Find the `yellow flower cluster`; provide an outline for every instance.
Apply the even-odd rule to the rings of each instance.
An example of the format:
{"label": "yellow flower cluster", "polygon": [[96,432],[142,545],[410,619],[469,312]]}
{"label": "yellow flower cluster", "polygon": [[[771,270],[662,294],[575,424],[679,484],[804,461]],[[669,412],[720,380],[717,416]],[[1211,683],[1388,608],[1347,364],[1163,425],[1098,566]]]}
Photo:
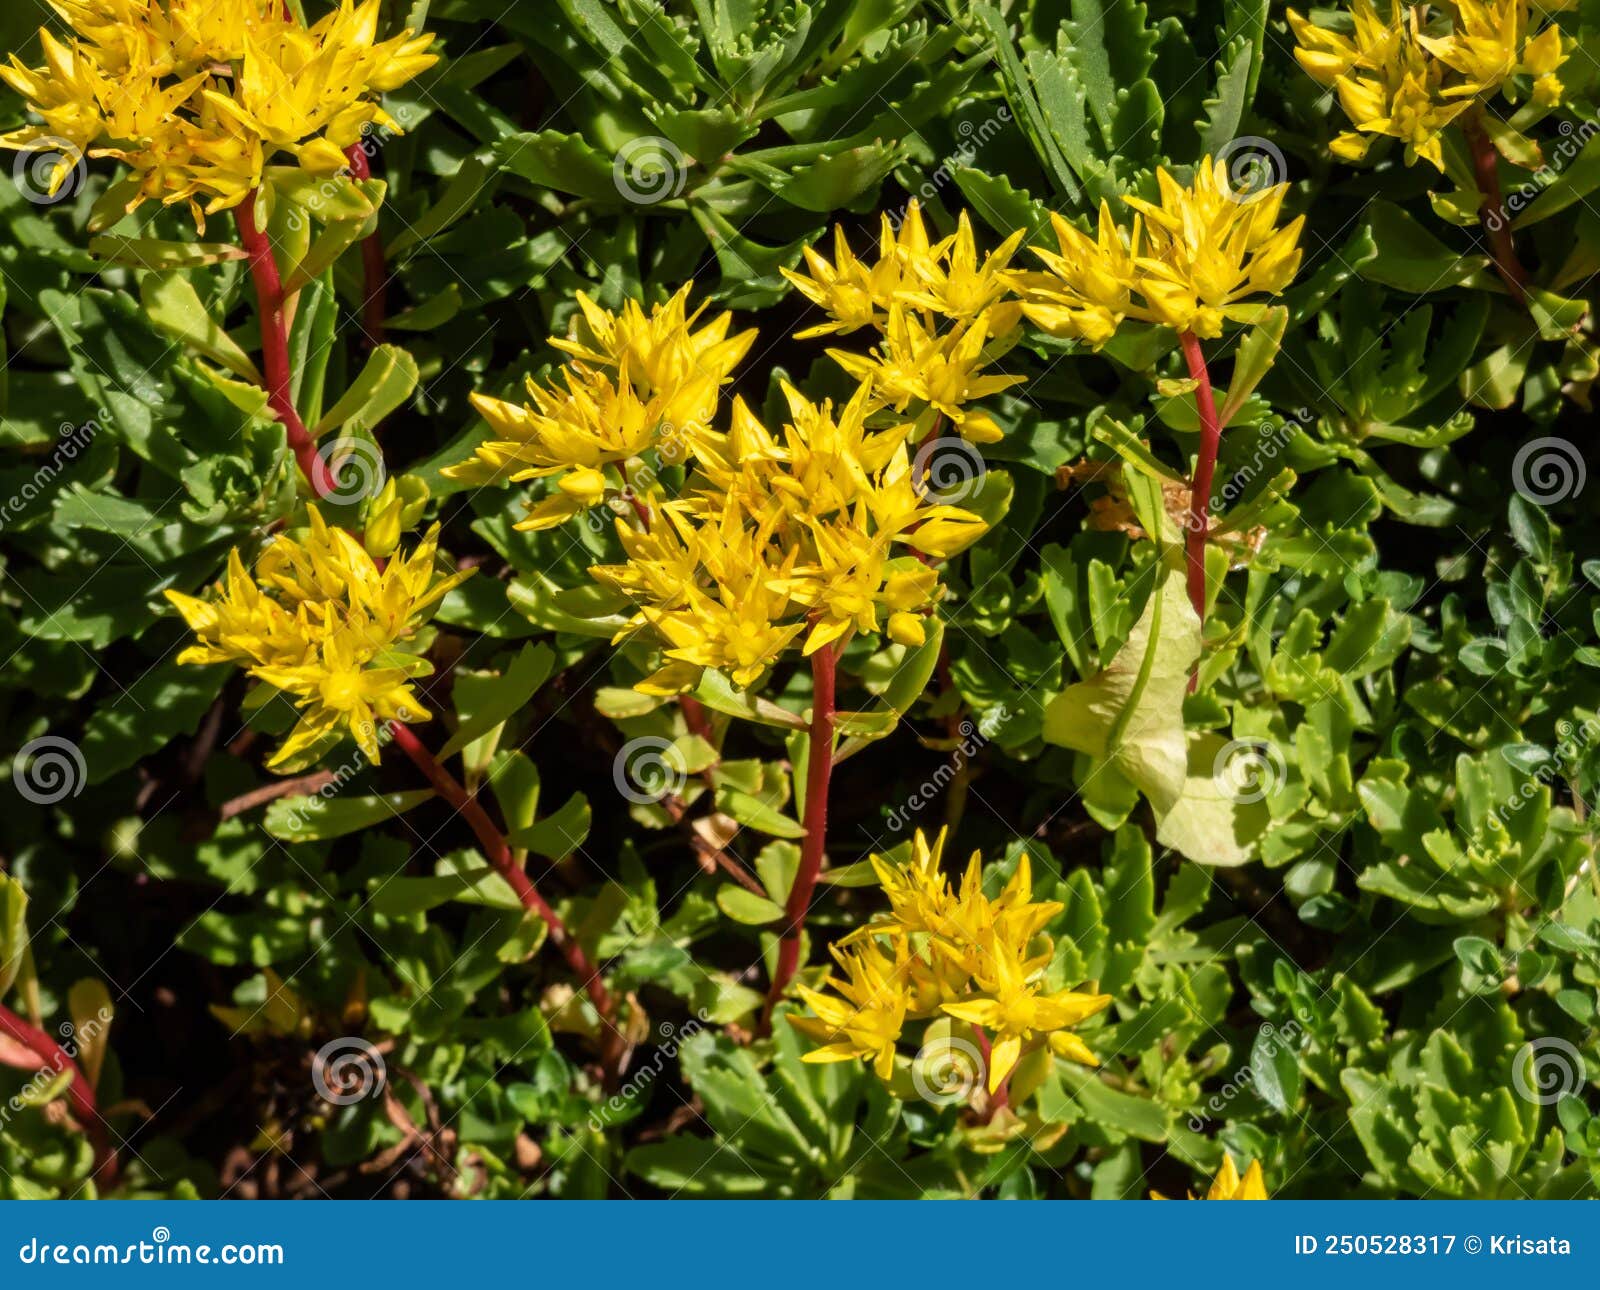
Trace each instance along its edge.
{"label": "yellow flower cluster", "polygon": [[776,436],[737,398],[726,433],[705,429],[685,439],[695,470],[682,497],[660,506],[660,520],[644,531],[617,521],[627,564],[594,567],[592,574],[628,596],[639,609],[628,629],[651,628],[664,641],[667,664],[637,686],[646,693],[671,695],[694,687],[706,667],[723,671],[741,688],[754,684],[804,632],[806,655],[858,632],[879,631],[879,613],[886,610],[888,636],[905,645],[921,644],[925,635],[920,613],[931,608],[940,591],[936,569],[898,548],[946,559],[980,536],[987,526],[976,514],[926,498],[914,480],[906,424],[878,431],[867,427],[870,393],[864,384],[843,408],[812,402],[785,383],[790,419]]}
{"label": "yellow flower cluster", "polygon": [[[570,357],[556,384],[529,384],[530,405],[474,398],[492,433],[470,459],[445,473],[471,483],[551,478],[555,485],[517,527],[544,530],[606,501],[621,514],[623,494],[633,501],[639,522],[616,523],[627,563],[596,566],[593,576],[626,595],[637,608],[622,636],[650,630],[664,646],[665,663],[637,688],[667,696],[695,687],[707,667],[725,673],[740,688],[755,684],[792,645],[808,654],[857,634],[881,631],[907,647],[925,641],[923,618],[941,595],[934,560],[948,558],[978,538],[987,526],[980,516],[928,495],[913,458],[914,423],[902,420],[878,378],[867,374],[844,405],[811,401],[785,382],[788,419],[775,433],[739,397],[733,400],[725,429],[719,429],[721,391],[755,340],[754,330],[732,335],[729,313],[702,325],[688,286],[648,312],[632,301],[615,314],[581,294],[574,335],[550,341]],[[976,267],[968,223],[951,241],[929,248],[918,216],[907,243],[922,247],[925,299],[968,300],[973,313],[962,344],[986,334],[997,288],[967,282],[995,271]],[[992,388],[980,377],[940,388],[937,405],[949,408]],[[683,467],[687,482],[676,497],[663,489],[661,467]],[[840,283],[867,272],[847,251]],[[912,301],[882,316],[909,317],[926,306]]]}
{"label": "yellow flower cluster", "polygon": [[653,448],[681,460],[684,442],[708,428],[716,414],[721,389],[755,340],[754,329],[729,338],[732,316],[727,312],[697,330],[695,326],[704,308],[688,311],[691,283],[647,314],[632,300],[616,315],[579,293],[580,316],[572,338],[551,337],[550,345],[572,356],[558,385],[526,384],[531,404],[518,405],[475,394],[471,401],[497,436],[479,445],[473,459],[444,471],[448,477],[476,484],[552,477],[556,488],[516,526],[522,529],[550,528],[603,501],[608,487],[607,469],[624,472],[628,462]]}
{"label": "yellow flower cluster", "polygon": [[394,720],[416,723],[430,719],[409,683],[431,670],[426,660],[396,648],[420,628],[446,593],[469,576],[470,571],[440,577],[436,570],[438,527],[433,528],[409,557],[395,556],[381,569],[358,541],[343,529],[330,527],[312,506],[309,533],[302,541],[278,534],[260,555],[253,578],[234,549],[230,554],[226,583],[219,583],[211,600],[165,592],[201,642],[179,654],[180,664],[238,663],[253,677],[287,694],[302,712],[298,724],[268,764],[278,768],[299,763],[347,729],[373,763],[380,759],[379,722]]}
{"label": "yellow flower cluster", "polygon": [[397,130],[395,122],[368,96],[399,87],[433,64],[430,35],[405,32],[389,40],[377,40],[381,0],[341,0],[336,9],[308,29],[281,0],[49,0],[72,33],[64,42],[47,29],[40,31],[43,66],[31,70],[14,56],[0,76],[43,121],[0,137],[6,147],[63,154],[50,183],[55,192],[82,153],[124,161],[133,172],[119,194],[127,210],[150,198],[170,204],[187,200],[202,228],[205,214],[235,207],[261,183],[264,167],[276,152],[287,152],[311,172],[333,174],[346,167],[344,152],[373,123]]}
{"label": "yellow flower cluster", "polygon": [[1296,58],[1317,82],[1335,89],[1342,108],[1356,129],[1336,136],[1331,151],[1348,160],[1364,159],[1377,136],[1388,136],[1403,142],[1408,166],[1421,156],[1443,171],[1441,132],[1455,119],[1498,90],[1514,102],[1518,76],[1531,79],[1530,101],[1536,109],[1556,106],[1564,90],[1556,73],[1574,48],[1555,25],[1545,25],[1530,0],[1457,0],[1448,6],[1406,5],[1390,0],[1385,18],[1370,0],[1352,0],[1348,29],[1321,27],[1292,9],[1287,15],[1297,41]]}
{"label": "yellow flower cluster", "polygon": [[1238,192],[1230,185],[1225,165],[1208,157],[1196,169],[1192,185],[1183,188],[1165,169],[1158,170],[1159,204],[1128,196],[1121,198],[1136,213],[1130,231],[1118,227],[1108,203],[1102,201],[1095,237],[1090,237],[1057,213],[1051,215],[1060,251],[1035,250],[1048,271],[1014,273],[1026,317],[1054,336],[1084,341],[1097,348],[1108,342],[1126,319],[1155,323],[1204,338],[1220,337],[1224,320],[1250,321],[1256,308],[1246,303],[1250,296],[1280,293],[1292,280],[1302,259],[1298,243],[1304,217],[1277,228],[1287,183],[1252,192]]}
{"label": "yellow flower cluster", "polygon": [[1063,907],[1057,902],[1033,902],[1030,864],[1025,851],[1004,891],[992,899],[984,894],[981,860],[975,852],[957,891],[940,870],[944,833],[931,846],[918,830],[909,861],[899,866],[878,855],[871,860],[891,909],[848,936],[832,951],[840,974],[827,977],[824,992],[801,986],[799,992],[815,1016],[789,1018],[794,1027],[822,1046],[804,1055],[809,1063],[864,1059],[885,1082],[893,1075],[898,1043],[908,1022],[947,1016],[981,1028],[990,1044],[986,1087],[992,1093],[1002,1085],[1025,1052],[1045,1043],[1056,1056],[1092,1065],[1099,1063],[1085,1043],[1068,1029],[1108,1007],[1110,995],[1046,989],[1042,979],[1054,953],[1050,938],[1042,931]]}
{"label": "yellow flower cluster", "polygon": [[917,201],[912,200],[897,231],[888,215],[883,216],[877,260],[868,263],[854,256],[841,228],[835,228],[835,254],[832,264],[809,246],[804,252],[810,276],[784,269],[784,275],[804,296],[830,313],[830,321],[796,332],[797,340],[870,327],[880,334],[879,344],[866,356],[832,348],[828,352],[847,372],[869,386],[874,405],[903,414],[914,407],[919,437],[930,430],[939,416],[947,417],[970,442],[993,442],[1001,433],[991,418],[963,405],[1012,386],[1023,378],[983,375],[984,367],[1014,342],[1021,316],[1007,267],[1024,234],[1018,231],[980,260],[969,216],[961,212],[956,234],[931,244]]}

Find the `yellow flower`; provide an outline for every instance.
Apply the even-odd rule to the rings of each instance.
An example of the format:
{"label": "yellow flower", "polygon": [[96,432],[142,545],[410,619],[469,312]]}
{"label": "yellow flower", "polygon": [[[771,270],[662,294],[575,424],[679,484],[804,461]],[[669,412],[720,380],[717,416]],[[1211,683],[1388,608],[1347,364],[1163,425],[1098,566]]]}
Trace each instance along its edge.
{"label": "yellow flower", "polygon": [[896,1045],[907,1023],[946,1015],[982,1028],[990,1037],[987,1086],[991,1095],[1001,1087],[1025,1052],[1044,1043],[1058,1057],[1093,1065],[1098,1060],[1071,1028],[1109,1006],[1110,995],[1045,989],[1042,978],[1055,953],[1043,929],[1063,909],[1058,902],[1033,902],[1031,872],[1026,852],[1003,891],[993,899],[984,895],[981,857],[973,853],[959,888],[953,891],[941,868],[944,833],[931,844],[918,830],[907,862],[896,864],[877,854],[871,862],[891,909],[849,935],[832,951],[845,977],[829,976],[823,985],[841,997],[802,987],[799,994],[816,1016],[790,1018],[792,1025],[824,1046],[805,1055],[804,1061],[823,1062],[864,1058],[886,1082],[892,1074]]}
{"label": "yellow flower", "polygon": [[1108,342],[1127,315],[1149,319],[1131,299],[1141,238],[1141,221],[1136,217],[1130,234],[1124,234],[1115,223],[1109,203],[1101,201],[1096,238],[1091,239],[1058,213],[1050,215],[1059,246],[1059,253],[1036,248],[1034,253],[1046,264],[1049,273],[1029,272],[1016,274],[1014,279],[1026,295],[1021,308],[1028,318],[1053,336],[1083,340],[1096,348]]}
{"label": "yellow flower", "polygon": [[971,442],[992,442],[1002,435],[992,417],[967,410],[964,405],[1015,385],[1022,378],[985,376],[982,370],[1014,343],[1022,313],[1009,263],[1025,234],[1017,230],[986,256],[980,258],[969,213],[961,211],[955,234],[930,244],[917,201],[911,201],[898,233],[884,216],[878,259],[869,265],[853,256],[841,228],[836,226],[833,264],[809,247],[804,252],[811,276],[785,271],[785,275],[808,299],[826,309],[832,319],[796,332],[797,339],[872,327],[882,338],[869,356],[834,348],[827,351],[850,375],[870,384],[876,401],[903,414],[914,403],[917,426],[926,433],[938,417],[948,417]]}
{"label": "yellow flower", "polygon": [[[694,327],[707,306],[703,303],[690,314],[687,303],[693,288],[692,281],[647,315],[636,301],[628,300],[619,315],[602,308],[583,292],[576,293],[580,314],[570,338],[552,337],[549,344],[587,365],[629,375],[651,393],[672,393],[664,418],[677,426],[708,421],[715,411],[716,394],[748,352],[758,333],[753,328],[729,338],[732,314],[727,311],[696,331]],[[689,391],[697,397],[684,398]]]}
{"label": "yellow flower", "polygon": [[[399,130],[371,96],[399,87],[437,61],[426,50],[433,38],[406,31],[386,41],[377,40],[380,0],[346,0],[308,29],[278,0],[51,0],[71,32],[65,41],[41,31],[42,66],[30,69],[13,55],[0,76],[43,121],[0,137],[0,144],[30,151],[70,149],[124,161],[133,173],[121,199],[128,210],[145,200],[188,203],[202,228],[205,214],[234,207],[261,184],[263,169],[278,151],[293,155],[304,168],[325,173],[344,169],[343,153],[372,123]],[[52,192],[69,174],[75,161],[69,156],[51,178]]]}
{"label": "yellow flower", "polygon": [[437,60],[425,52],[433,38],[405,33],[386,42],[376,41],[380,0],[367,0],[358,9],[352,0],[347,0],[309,30],[291,22],[254,24],[243,31],[239,71],[227,91],[211,87],[203,91],[207,102],[262,140],[268,151],[281,150],[295,154],[304,168],[329,174],[344,169],[343,150],[360,140],[364,129],[376,123],[394,131],[398,124],[365,94],[382,92],[403,85]]}
{"label": "yellow flower", "polygon": [[1206,157],[1196,169],[1192,184],[1185,189],[1164,169],[1157,169],[1160,205],[1129,196],[1123,200],[1144,216],[1145,245],[1135,259],[1137,275],[1134,285],[1156,321],[1206,339],[1221,336],[1223,319],[1241,316],[1235,307],[1256,294],[1278,294],[1292,281],[1301,259],[1298,241],[1305,217],[1298,217],[1280,229],[1276,227],[1287,183],[1248,194],[1235,192],[1228,183],[1226,165]]}
{"label": "yellow flower", "polygon": [[858,259],[850,249],[841,225],[834,228],[834,261],[832,265],[809,246],[802,251],[812,277],[785,269],[780,272],[807,298],[831,314],[831,320],[795,333],[797,339],[852,331],[863,326],[879,327],[889,308],[899,299],[903,282],[921,283],[933,268],[929,263],[932,253],[918,202],[912,199],[898,231],[887,214],[882,216],[878,259],[870,265]]}
{"label": "yellow flower", "polygon": [[1429,9],[1390,1],[1387,18],[1381,16],[1370,0],[1354,0],[1350,11],[1351,33],[1320,27],[1292,9],[1287,16],[1297,42],[1296,57],[1306,71],[1321,84],[1333,87],[1355,131],[1338,135],[1329,146],[1336,156],[1349,160],[1364,159],[1375,137],[1390,136],[1404,143],[1408,166],[1421,157],[1443,170],[1441,132],[1479,100],[1500,91],[1515,101],[1517,76],[1532,77],[1532,103],[1543,109],[1558,104],[1564,91],[1556,73],[1574,47],[1553,23],[1541,27],[1528,0],[1462,0],[1441,10],[1443,25],[1426,19]]}
{"label": "yellow flower", "polygon": [[[1231,1157],[1225,1154],[1223,1162],[1204,1199],[1209,1200],[1269,1200],[1264,1181],[1263,1172],[1258,1161],[1252,1160],[1242,1179]],[[1167,1199],[1159,1193],[1151,1192],[1151,1199]]]}
{"label": "yellow flower", "polygon": [[801,985],[796,989],[817,1016],[789,1018],[791,1025],[822,1046],[803,1055],[804,1062],[821,1063],[865,1059],[881,1080],[891,1079],[897,1043],[906,1021],[908,1002],[900,954],[870,941],[832,950],[843,976],[828,975],[823,985],[837,993],[838,999]]}
{"label": "yellow flower", "polygon": [[[979,262],[969,213],[964,210],[959,213],[957,233],[924,255],[906,256],[904,286],[895,294],[898,303],[913,305],[948,318],[965,321],[989,314],[1013,293],[1006,268],[1025,234],[1022,230],[1015,231]],[[1000,335],[1015,326],[1015,304],[991,317],[991,331]]]}
{"label": "yellow flower", "polygon": [[603,500],[606,483],[602,468],[626,462],[656,445],[663,425],[653,401],[641,400],[632,381],[615,382],[603,373],[575,366],[565,369],[566,387],[543,388],[530,379],[527,383],[528,403],[517,405],[478,394],[469,397],[496,436],[478,445],[472,462],[446,470],[449,477],[477,482],[503,477],[515,481],[554,476],[558,488],[534,506],[516,528],[534,530],[552,527]]}
{"label": "yellow flower", "polygon": [[945,1013],[994,1033],[988,1073],[988,1089],[992,1094],[1009,1075],[1022,1053],[1024,1044],[1040,1032],[1047,1035],[1053,1052],[1072,1061],[1098,1066],[1098,1061],[1080,1038],[1065,1031],[1110,1005],[1111,996],[1064,990],[1042,993],[1035,977],[1043,966],[1027,959],[1025,953],[992,933],[983,948],[982,964],[975,980],[987,996],[942,1005]]}
{"label": "yellow flower", "polygon": [[1534,98],[1546,106],[1560,102],[1561,86],[1554,73],[1567,58],[1570,50],[1557,27],[1551,24],[1529,40],[1528,35],[1534,20],[1527,0],[1457,0],[1453,7],[1453,31],[1442,38],[1419,33],[1418,43],[1444,65],[1464,77],[1466,82],[1443,89],[1445,98],[1474,97],[1495,93],[1520,72],[1535,77]]}
{"label": "yellow flower", "polygon": [[1412,165],[1420,157],[1443,169],[1442,131],[1470,105],[1464,102],[1448,103],[1439,98],[1437,87],[1428,85],[1427,73],[1402,69],[1395,84],[1378,80],[1346,78],[1338,82],[1337,91],[1341,106],[1358,131],[1339,134],[1330,144],[1331,152],[1345,160],[1361,160],[1368,154],[1374,136],[1388,136],[1404,142],[1406,165]]}
{"label": "yellow flower", "polygon": [[553,477],[556,486],[516,527],[533,530],[552,527],[605,500],[608,468],[621,469],[650,449],[681,460],[688,440],[707,434],[724,384],[757,336],[754,329],[729,338],[730,313],[694,330],[701,311],[686,312],[691,283],[647,314],[632,300],[616,315],[579,292],[580,319],[571,337],[551,337],[550,345],[575,357],[563,370],[563,385],[542,386],[530,379],[526,386],[529,402],[518,405],[474,393],[470,399],[495,434],[477,447],[473,459],[445,470],[447,477],[473,483]]}
{"label": "yellow flower", "polygon": [[981,375],[986,362],[984,347],[989,336],[990,317],[983,313],[939,336],[902,305],[891,306],[883,340],[870,357],[832,348],[827,352],[849,375],[869,384],[874,395],[897,412],[904,412],[914,400],[939,411],[959,427],[966,417],[963,405],[1018,384],[1023,377]]}
{"label": "yellow flower", "polygon": [[925,640],[921,619],[941,596],[938,571],[896,547],[946,557],[981,535],[987,525],[973,513],[926,498],[914,483],[905,424],[874,431],[866,422],[873,400],[869,385],[862,384],[844,407],[813,402],[785,383],[790,419],[775,436],[736,398],[729,432],[697,434],[687,441],[693,470],[683,495],[657,509],[664,518],[643,532],[617,522],[627,563],[594,567],[592,575],[630,597],[638,608],[626,632],[648,629],[663,642],[666,663],[637,686],[646,693],[671,694],[696,685],[704,668],[722,671],[739,687],[752,686],[796,644],[806,655],[860,633],[884,631],[904,646]]}
{"label": "yellow flower", "polygon": [[1225,164],[1207,157],[1196,168],[1192,183],[1184,188],[1163,168],[1157,170],[1160,204],[1127,195],[1122,200],[1136,212],[1131,232],[1125,235],[1115,224],[1108,204],[1102,202],[1096,238],[1092,240],[1059,216],[1053,217],[1060,252],[1036,251],[1050,272],[1016,275],[1027,296],[1022,307],[1029,318],[1054,335],[1084,340],[1096,348],[1108,342],[1125,319],[1156,323],[1205,338],[1220,337],[1225,319],[1247,320],[1246,300],[1258,294],[1278,294],[1291,282],[1302,258],[1297,242],[1305,219],[1298,217],[1280,229],[1276,225],[1288,184],[1280,184],[1255,192],[1237,192],[1229,184]]}
{"label": "yellow flower", "polygon": [[1392,17],[1388,20],[1381,18],[1370,0],[1353,0],[1350,10],[1352,29],[1350,37],[1337,30],[1319,27],[1293,9],[1288,10],[1287,17],[1297,43],[1295,57],[1305,71],[1319,83],[1329,87],[1354,70],[1374,71],[1394,61],[1398,47],[1406,35],[1406,26],[1395,19],[1394,0],[1389,0]]}
{"label": "yellow flower", "polygon": [[237,663],[255,678],[286,693],[300,710],[300,721],[268,764],[277,768],[304,758],[346,729],[373,763],[380,759],[379,724],[388,721],[423,722],[430,717],[408,683],[431,670],[426,660],[398,649],[428,620],[440,600],[471,572],[437,575],[437,525],[409,557],[395,555],[382,569],[350,533],[329,526],[312,506],[309,533],[302,541],[279,534],[260,555],[253,578],[235,550],[230,553],[226,579],[208,600],[168,590],[165,594],[200,640],[179,655],[180,664]]}

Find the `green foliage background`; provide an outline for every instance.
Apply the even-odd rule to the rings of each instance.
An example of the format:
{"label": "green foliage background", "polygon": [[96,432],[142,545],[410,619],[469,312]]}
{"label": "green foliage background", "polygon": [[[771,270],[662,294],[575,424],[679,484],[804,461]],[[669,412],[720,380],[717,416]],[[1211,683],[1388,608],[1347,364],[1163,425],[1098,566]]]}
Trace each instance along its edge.
{"label": "green foliage background", "polygon": [[[1019,0],[986,5],[908,0],[412,0],[390,17],[438,33],[446,59],[387,103],[408,131],[381,146],[391,332],[419,372],[382,429],[388,464],[429,481],[450,554],[483,566],[439,616],[431,706],[478,734],[465,756],[539,877],[641,1018],[631,1080],[617,1093],[598,1086],[560,961],[473,866],[470,836],[397,759],[357,769],[318,805],[222,810],[271,780],[259,763],[286,714],[240,711],[241,678],[173,663],[184,633],[159,593],[207,586],[235,544],[252,553],[294,506],[293,464],[271,417],[211,382],[179,339],[183,282],[247,351],[257,342],[239,262],[152,274],[90,253],[87,215],[108,168],[55,205],[0,182],[5,357],[0,602],[5,753],[48,735],[72,741],[85,767],[75,794],[44,804],[0,784],[0,866],[27,891],[26,933],[40,1017],[64,1022],[73,981],[102,979],[116,1008],[99,1093],[126,1145],[129,1190],[171,1195],[1129,1196],[1194,1187],[1222,1158],[1260,1158],[1275,1196],[1592,1197],[1600,1186],[1600,907],[1588,810],[1600,765],[1600,528],[1579,477],[1589,443],[1600,148],[1591,144],[1600,11],[1586,0],[1561,20],[1577,42],[1565,108],[1541,128],[1549,169],[1517,229],[1539,290],[1518,310],[1486,269],[1473,194],[1393,153],[1356,169],[1328,157],[1338,111],[1295,65],[1281,9],[1247,1]],[[700,866],[691,825],[714,806],[744,826],[729,845],[780,899],[794,862],[782,733],[741,722],[683,794],[689,825],[617,794],[613,758],[628,739],[683,731],[626,689],[643,669],[582,618],[586,567],[613,553],[606,531],[514,532],[523,489],[459,490],[442,476],[484,433],[466,398],[550,369],[576,293],[659,300],[685,280],[762,331],[740,390],[761,407],[784,375],[827,393],[839,375],[789,334],[812,317],[777,272],[839,220],[862,242],[914,194],[944,232],[964,206],[996,237],[1020,226],[1045,245],[1051,209],[1072,217],[1242,140],[1274,149],[1309,228],[1280,350],[1217,345],[1213,368],[1258,379],[1222,443],[1232,528],[1248,535],[1212,611],[1205,691],[1184,706],[1189,729],[1268,748],[1270,790],[1239,823],[1240,867],[1203,868],[1164,848],[1133,786],[1044,737],[1049,700],[1114,657],[1141,612],[1138,544],[1090,510],[1101,490],[1061,466],[1150,454],[1181,475],[1196,438],[1192,410],[1156,383],[1183,370],[1158,334],[1134,334],[1099,354],[1032,340],[1006,361],[1030,381],[990,405],[1007,436],[984,453],[1010,504],[993,534],[953,564],[943,667],[897,729],[841,774],[828,850],[837,868],[905,840],[905,823],[959,822],[953,855],[981,847],[1002,877],[1027,848],[1045,897],[1064,901],[1055,974],[1098,981],[1117,1003],[1084,1033],[1104,1067],[1049,1070],[1023,1134],[993,1134],[951,1108],[895,1098],[855,1066],[802,1066],[792,1032],[750,1044],[766,914]],[[309,422],[367,361],[353,252],[305,291],[292,338]],[[0,1116],[0,1196],[84,1194],[90,1148],[35,1105]],[[383,1045],[392,1096],[333,1108],[313,1090],[312,1054],[346,1035]],[[616,168],[642,138],[686,159],[645,202],[628,199]],[[1557,440],[1570,485],[1546,505],[1519,487],[1534,440]],[[876,906],[846,875],[814,915],[814,947]],[[192,242],[183,217],[146,211],[115,232]],[[24,50],[37,17],[15,4],[0,17],[6,48]],[[875,642],[857,642],[843,670],[881,688]],[[803,708],[807,679],[783,674],[768,697]]]}

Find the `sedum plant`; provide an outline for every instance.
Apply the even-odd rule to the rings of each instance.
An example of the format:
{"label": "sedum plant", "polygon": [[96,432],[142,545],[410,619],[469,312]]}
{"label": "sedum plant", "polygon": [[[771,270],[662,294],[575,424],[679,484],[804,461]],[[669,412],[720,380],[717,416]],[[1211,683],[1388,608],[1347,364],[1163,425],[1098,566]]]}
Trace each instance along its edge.
{"label": "sedum plant", "polygon": [[[437,62],[427,51],[432,38],[407,31],[378,41],[379,0],[344,0],[321,20],[308,25],[299,5],[272,0],[230,0],[218,5],[186,0],[59,0],[51,5],[71,30],[66,43],[46,28],[39,33],[44,65],[30,69],[13,54],[1,76],[43,120],[0,139],[13,148],[54,152],[62,146],[125,163],[130,173],[107,192],[98,213],[106,223],[150,200],[187,204],[201,233],[208,215],[237,208],[261,186],[264,170],[276,153],[288,153],[308,175],[335,175],[347,169],[347,152],[375,125],[397,129],[375,96],[405,84]],[[54,195],[74,167],[72,156],[56,154],[47,192]]]}
{"label": "sedum plant", "polygon": [[[924,4],[371,1],[30,0],[1,12],[0,128],[16,162],[0,185],[0,644],[10,773],[0,835],[0,1196],[1581,1197],[1600,1187],[1600,895],[1592,824],[1600,761],[1600,581],[1584,428],[1594,380],[1596,33],[1588,10],[1508,2],[1281,9],[1233,0],[1002,0],[950,10]],[[217,1074],[212,1098],[179,1090],[172,1053]]]}

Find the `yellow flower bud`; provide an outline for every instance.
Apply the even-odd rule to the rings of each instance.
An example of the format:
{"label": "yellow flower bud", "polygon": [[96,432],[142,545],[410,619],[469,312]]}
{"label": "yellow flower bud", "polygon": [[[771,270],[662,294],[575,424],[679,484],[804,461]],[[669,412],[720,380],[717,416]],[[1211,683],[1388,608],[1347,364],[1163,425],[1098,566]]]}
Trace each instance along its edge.
{"label": "yellow flower bud", "polygon": [[605,475],[600,471],[592,468],[582,467],[565,472],[558,478],[558,486],[564,494],[586,505],[594,505],[603,499],[606,487]]}
{"label": "yellow flower bud", "polygon": [[402,531],[402,506],[397,502],[392,502],[370,515],[363,534],[363,544],[367,552],[375,558],[385,559],[398,548]]}
{"label": "yellow flower bud", "polygon": [[920,616],[900,610],[889,617],[887,629],[889,637],[895,642],[908,647],[919,647],[925,642],[925,630]]}
{"label": "yellow flower bud", "polygon": [[958,425],[961,437],[969,442],[978,444],[997,442],[1003,438],[1003,431],[990,415],[980,411],[966,413]]}

